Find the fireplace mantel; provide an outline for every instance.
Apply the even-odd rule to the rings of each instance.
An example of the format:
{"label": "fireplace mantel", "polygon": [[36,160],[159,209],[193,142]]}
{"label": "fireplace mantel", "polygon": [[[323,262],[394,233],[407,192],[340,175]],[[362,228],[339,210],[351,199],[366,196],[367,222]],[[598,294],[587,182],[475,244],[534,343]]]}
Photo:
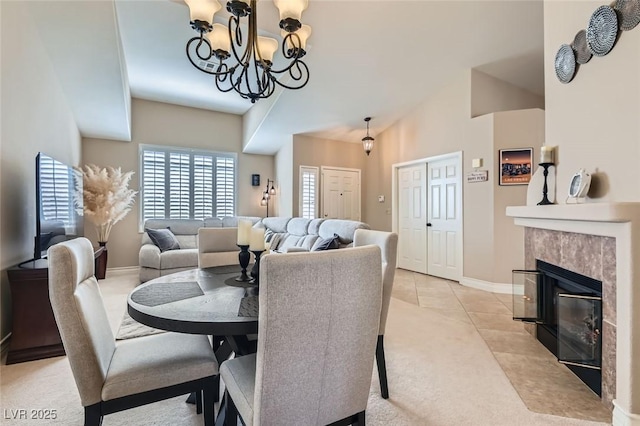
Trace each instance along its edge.
{"label": "fireplace mantel", "polygon": [[616,360],[616,389],[612,422],[614,426],[640,426],[640,290],[640,269],[635,265],[640,265],[640,202],[563,204],[539,206],[515,206],[506,208],[506,216],[514,218],[514,223],[519,226],[565,232],[610,237],[615,238],[616,256],[616,309],[617,313]]}
{"label": "fireplace mantel", "polygon": [[640,220],[640,202],[622,202],[618,203],[594,203],[572,204],[563,204],[539,206],[512,206],[506,208],[506,215],[515,218],[558,220],[565,220],[595,222],[631,222],[636,220]]}

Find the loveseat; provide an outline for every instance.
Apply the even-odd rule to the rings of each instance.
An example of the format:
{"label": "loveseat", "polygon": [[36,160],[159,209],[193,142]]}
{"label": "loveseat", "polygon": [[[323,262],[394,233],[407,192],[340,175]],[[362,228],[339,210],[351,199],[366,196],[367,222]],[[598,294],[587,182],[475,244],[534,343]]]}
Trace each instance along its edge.
{"label": "loveseat", "polygon": [[[169,229],[179,243],[179,249],[161,252],[160,248],[153,243],[146,231],[142,235],[141,247],[139,253],[140,281],[144,282],[154,278],[198,267],[198,229],[203,228],[236,228],[238,219],[246,219],[254,223],[260,221],[260,217],[225,217],[223,218],[208,218],[203,220],[181,219],[150,219],[145,222],[145,229]],[[237,247],[233,252],[237,255]]]}

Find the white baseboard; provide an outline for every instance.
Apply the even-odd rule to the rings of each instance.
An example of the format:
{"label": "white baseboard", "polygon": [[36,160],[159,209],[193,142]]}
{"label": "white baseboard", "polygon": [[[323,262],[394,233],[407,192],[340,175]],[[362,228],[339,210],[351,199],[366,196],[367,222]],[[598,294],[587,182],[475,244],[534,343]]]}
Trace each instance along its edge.
{"label": "white baseboard", "polygon": [[512,284],[502,283],[496,283],[480,280],[473,278],[466,277],[462,277],[459,281],[461,285],[477,289],[494,293],[507,294],[512,294]]}
{"label": "white baseboard", "polygon": [[613,402],[614,407],[612,419],[612,426],[640,426],[640,415],[636,414],[628,413],[617,404],[615,399]]}
{"label": "white baseboard", "polygon": [[133,272],[138,272],[140,267],[136,266],[130,266],[128,267],[107,268],[106,273],[109,275],[118,275]]}

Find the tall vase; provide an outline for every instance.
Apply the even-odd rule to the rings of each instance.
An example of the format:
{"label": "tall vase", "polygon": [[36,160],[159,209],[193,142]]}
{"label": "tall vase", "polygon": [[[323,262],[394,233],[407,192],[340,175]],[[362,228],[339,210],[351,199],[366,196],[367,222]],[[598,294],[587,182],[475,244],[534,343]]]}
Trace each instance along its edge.
{"label": "tall vase", "polygon": [[95,274],[97,279],[103,279],[106,277],[107,259],[108,261],[107,241],[102,242],[98,241],[99,248],[96,252],[95,263]]}

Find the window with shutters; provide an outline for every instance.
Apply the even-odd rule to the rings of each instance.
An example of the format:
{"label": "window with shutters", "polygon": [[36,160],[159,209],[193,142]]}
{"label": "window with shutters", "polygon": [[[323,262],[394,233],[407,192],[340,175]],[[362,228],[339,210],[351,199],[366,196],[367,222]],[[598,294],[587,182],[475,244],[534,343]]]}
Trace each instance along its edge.
{"label": "window with shutters", "polygon": [[317,203],[317,195],[318,167],[300,166],[300,194],[299,213],[301,217],[312,219],[317,217],[318,208]]}
{"label": "window with shutters", "polygon": [[145,220],[153,218],[182,219],[202,219],[210,217],[236,216],[236,173],[237,155],[233,153],[211,152],[191,149],[161,146],[140,145],[140,177],[141,227]]}

